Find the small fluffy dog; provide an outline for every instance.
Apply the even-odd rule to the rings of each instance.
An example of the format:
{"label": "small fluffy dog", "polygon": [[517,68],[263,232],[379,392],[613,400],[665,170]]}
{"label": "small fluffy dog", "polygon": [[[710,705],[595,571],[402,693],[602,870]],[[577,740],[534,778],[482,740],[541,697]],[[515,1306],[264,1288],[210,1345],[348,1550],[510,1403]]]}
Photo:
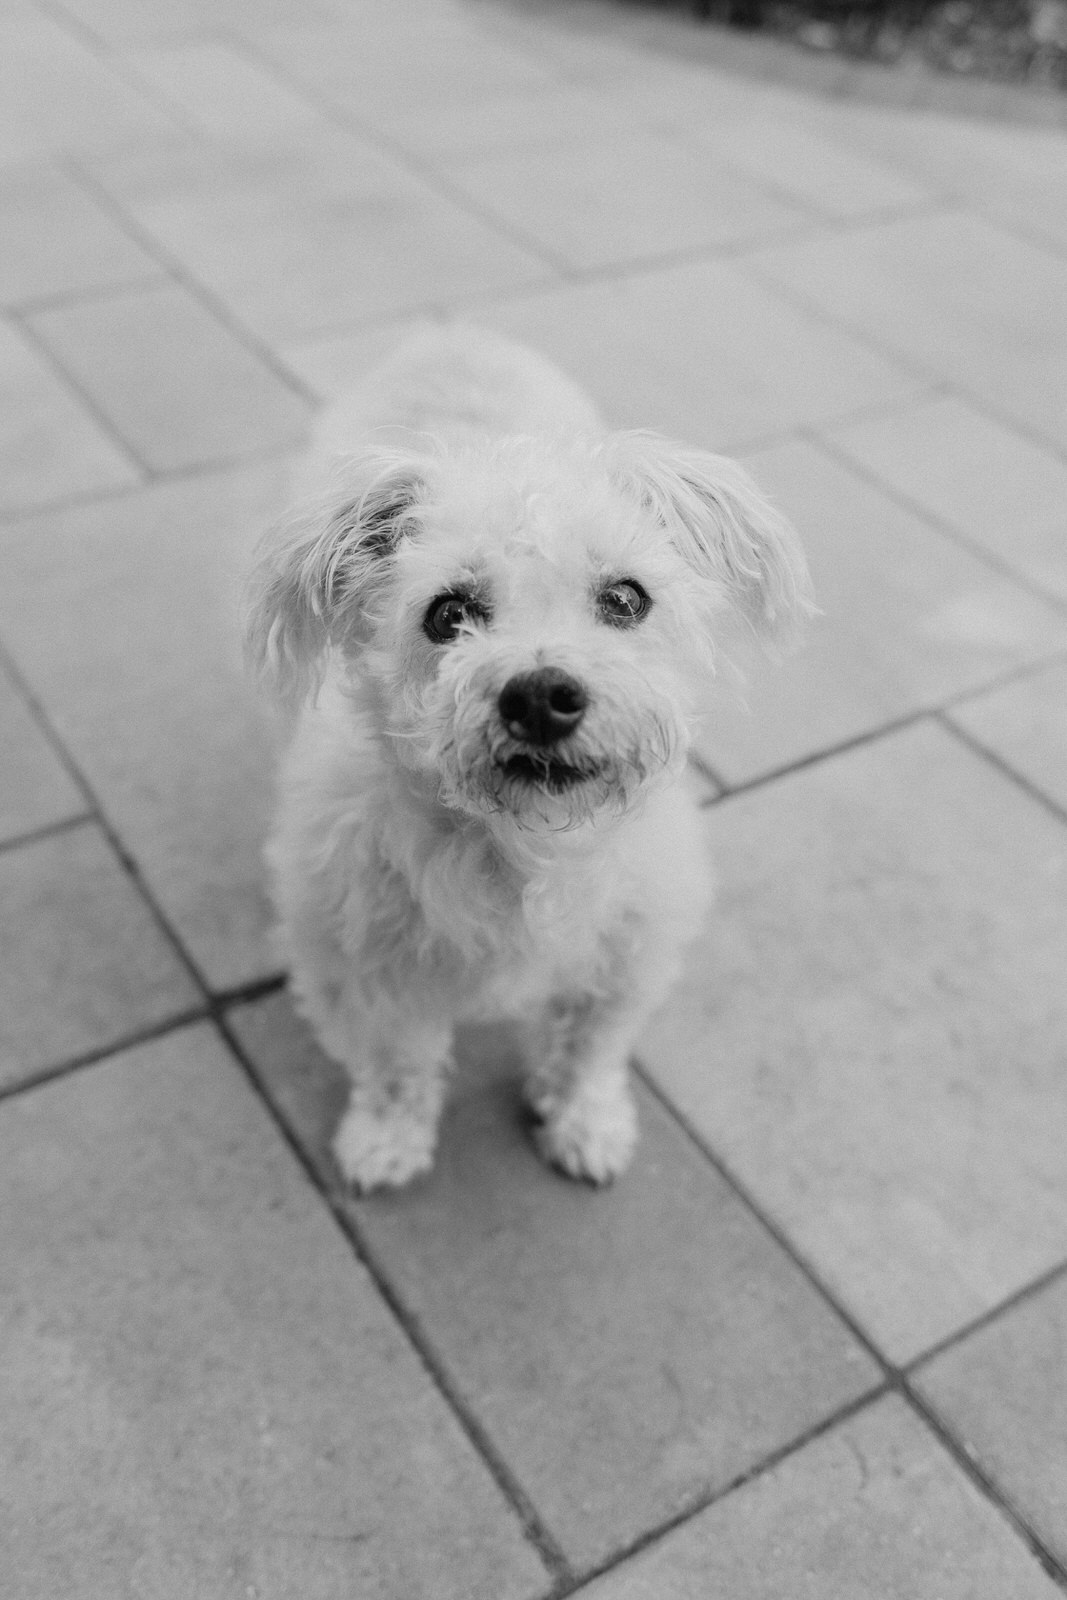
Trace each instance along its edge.
{"label": "small fluffy dog", "polygon": [[413,336],[355,397],[325,414],[304,476],[319,492],[265,539],[253,578],[249,637],[252,659],[300,715],[283,771],[278,825],[268,852],[296,997],[326,1051],[347,1069],[353,1088],[333,1149],[345,1177],[362,1190],[404,1183],[431,1165],[456,1022],[504,1015],[525,1025],[527,1092],[542,1155],[569,1175],[603,1183],[622,1171],[634,1148],[637,1121],[626,1073],[634,1037],[667,993],[711,896],[696,809],[678,780],[684,769],[702,673],[711,665],[722,614],[731,609],[766,629],[806,609],[807,574],[796,536],[736,463],[647,434],[606,432],[587,396],[538,355],[475,328],[437,329]]}

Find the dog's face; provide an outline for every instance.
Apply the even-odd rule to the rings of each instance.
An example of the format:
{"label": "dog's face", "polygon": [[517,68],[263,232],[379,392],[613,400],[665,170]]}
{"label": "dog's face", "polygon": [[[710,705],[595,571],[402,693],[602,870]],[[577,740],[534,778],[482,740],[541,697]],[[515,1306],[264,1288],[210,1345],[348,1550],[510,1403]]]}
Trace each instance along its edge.
{"label": "dog's face", "polygon": [[300,688],[314,681],[318,658],[331,646],[373,690],[381,730],[401,765],[430,779],[445,805],[538,832],[586,824],[627,810],[649,784],[678,770],[687,752],[695,686],[712,656],[717,620],[730,605],[765,622],[802,604],[805,575],[795,538],[735,465],[638,435],[561,445],[533,439],[496,440],[430,456],[379,453],[353,460],[331,502],[304,516],[268,543],[260,570],[252,636],[259,655]]}

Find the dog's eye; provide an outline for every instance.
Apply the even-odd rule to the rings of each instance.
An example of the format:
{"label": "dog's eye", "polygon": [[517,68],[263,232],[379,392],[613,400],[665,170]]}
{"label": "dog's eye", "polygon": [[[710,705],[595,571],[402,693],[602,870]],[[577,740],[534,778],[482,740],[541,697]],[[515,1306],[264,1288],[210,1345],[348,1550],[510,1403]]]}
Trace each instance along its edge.
{"label": "dog's eye", "polygon": [[434,643],[445,643],[455,638],[464,624],[479,620],[485,620],[488,614],[486,607],[473,596],[461,593],[439,596],[432,601],[424,617],[423,630]]}
{"label": "dog's eye", "polygon": [[603,619],[617,626],[630,626],[642,619],[651,607],[650,595],[635,581],[627,579],[614,582],[601,590],[597,597],[597,607]]}

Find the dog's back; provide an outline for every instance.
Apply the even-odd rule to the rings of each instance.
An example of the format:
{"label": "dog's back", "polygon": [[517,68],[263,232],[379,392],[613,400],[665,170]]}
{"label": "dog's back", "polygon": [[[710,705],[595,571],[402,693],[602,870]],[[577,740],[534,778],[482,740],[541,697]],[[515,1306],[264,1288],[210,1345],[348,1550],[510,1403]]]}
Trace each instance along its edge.
{"label": "dog's back", "polygon": [[427,440],[452,441],[479,434],[567,434],[600,432],[604,425],[589,397],[574,383],[542,356],[485,329],[459,324],[421,327],[353,391],[326,409],[316,423],[309,457],[301,464],[300,483],[317,488],[328,478],[330,465],[368,443],[410,445]]}

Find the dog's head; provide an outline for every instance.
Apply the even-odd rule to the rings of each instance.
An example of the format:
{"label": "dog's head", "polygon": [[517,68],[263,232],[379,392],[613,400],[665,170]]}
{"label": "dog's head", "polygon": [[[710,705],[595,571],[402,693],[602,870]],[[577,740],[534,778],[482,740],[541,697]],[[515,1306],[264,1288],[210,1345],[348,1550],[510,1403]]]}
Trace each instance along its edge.
{"label": "dog's head", "polygon": [[577,825],[627,808],[649,783],[680,768],[688,747],[695,686],[712,659],[723,615],[731,610],[763,632],[774,631],[808,608],[806,569],[796,536],[737,464],[644,434],[619,434],[566,443],[527,438],[495,439],[433,452],[371,450],[346,462],[333,492],[267,536],[254,577],[249,635],[252,659],[290,700],[314,693],[331,653],[372,689],[382,732],[400,764],[429,778],[446,805],[540,831]]}

